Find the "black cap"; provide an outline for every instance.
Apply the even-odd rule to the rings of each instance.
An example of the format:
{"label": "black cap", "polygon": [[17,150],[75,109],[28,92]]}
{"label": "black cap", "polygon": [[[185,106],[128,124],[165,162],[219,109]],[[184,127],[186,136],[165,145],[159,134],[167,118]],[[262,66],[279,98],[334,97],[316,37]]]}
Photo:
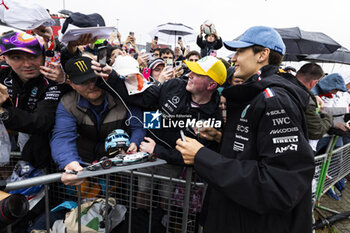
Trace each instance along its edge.
{"label": "black cap", "polygon": [[97,77],[91,67],[91,61],[93,60],[87,57],[79,57],[77,58],[73,58],[68,60],[65,65],[64,69],[68,79],[69,79],[75,84],[80,84],[84,82],[93,78]]}
{"label": "black cap", "polygon": [[65,33],[70,23],[76,26],[81,28],[88,27],[105,26],[105,23],[103,18],[100,14],[96,13],[91,14],[87,15],[83,14],[79,12],[73,12],[75,13],[71,13],[67,19],[65,19],[64,23],[63,23],[61,31],[63,35]]}

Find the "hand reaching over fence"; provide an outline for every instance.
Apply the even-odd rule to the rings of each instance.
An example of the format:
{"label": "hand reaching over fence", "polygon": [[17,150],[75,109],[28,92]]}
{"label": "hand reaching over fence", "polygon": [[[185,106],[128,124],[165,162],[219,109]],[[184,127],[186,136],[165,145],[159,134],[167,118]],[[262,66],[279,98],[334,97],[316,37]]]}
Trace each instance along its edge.
{"label": "hand reaching over fence", "polygon": [[64,168],[66,172],[62,173],[61,181],[66,185],[78,185],[82,184],[85,180],[86,179],[78,179],[76,173],[83,170],[83,169],[77,161],[73,161],[65,166],[65,168]]}

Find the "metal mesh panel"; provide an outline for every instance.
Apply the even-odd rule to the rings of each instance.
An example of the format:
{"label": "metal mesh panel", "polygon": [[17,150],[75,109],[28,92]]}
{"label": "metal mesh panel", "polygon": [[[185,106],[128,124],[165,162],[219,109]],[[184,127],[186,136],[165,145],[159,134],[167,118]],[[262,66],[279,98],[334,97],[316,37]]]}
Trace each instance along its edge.
{"label": "metal mesh panel", "polygon": [[312,199],[315,200],[317,186],[319,181],[320,176],[323,163],[325,162],[327,158],[327,154],[323,154],[315,157],[315,171],[314,178],[312,182]]}
{"label": "metal mesh panel", "polygon": [[[112,197],[116,198],[117,202],[126,206],[127,210],[126,220],[128,225],[132,226],[132,215],[136,213],[138,209],[146,210],[149,215],[149,223],[158,210],[162,208],[162,215],[166,215],[160,219],[167,232],[183,232],[186,225],[185,232],[198,232],[198,215],[199,209],[194,208],[195,205],[190,205],[189,212],[186,223],[184,225],[184,205],[186,180],[165,176],[154,175],[136,171],[125,171],[121,172],[87,178],[87,182],[80,186],[81,191],[80,195],[82,202],[98,198],[106,198],[106,186],[108,186],[108,197]],[[45,206],[47,210],[67,200],[78,201],[79,197],[78,187],[64,185],[60,182],[54,182],[49,185],[49,206]],[[198,200],[195,191],[201,190],[201,198],[205,195],[205,184],[193,181],[190,186],[191,194],[189,197],[189,203],[197,202],[202,203],[202,199]],[[21,157],[19,153],[11,153],[11,160],[8,166],[4,167],[0,167],[0,171],[4,179],[11,174],[16,163]],[[139,177],[147,178],[149,181],[149,190],[153,190],[145,196],[140,196],[138,181]],[[55,173],[57,170],[54,165],[47,173]],[[182,192],[176,192],[176,199],[174,190],[179,190]],[[153,230],[149,227],[150,232]],[[194,202],[194,197],[197,198]]]}
{"label": "metal mesh panel", "polygon": [[19,152],[11,152],[10,157],[10,161],[8,165],[4,166],[0,166],[0,173],[1,177],[0,179],[5,180],[10,176],[18,160],[20,160],[21,156]]}
{"label": "metal mesh panel", "polygon": [[[174,189],[181,187],[185,190],[185,180],[175,179],[170,177],[153,175],[147,173],[127,171],[109,175],[108,196],[116,198],[118,204],[124,204],[127,208],[127,213],[133,215],[137,209],[145,209],[151,216],[149,222],[154,214],[161,207],[165,216],[162,220],[163,225],[168,229],[167,232],[181,232],[183,216],[183,207],[179,201],[174,198]],[[81,197],[82,201],[97,198],[106,198],[106,189],[105,191],[107,176],[90,177],[81,187]],[[78,194],[77,187],[69,186],[65,186],[61,183],[53,183],[50,188],[50,197],[51,205],[58,204],[66,200],[78,201]],[[138,177],[147,177],[150,181],[150,190],[154,190],[143,196],[138,194]],[[187,224],[187,232],[197,232],[198,222],[196,218],[196,212],[190,207]],[[203,183],[192,183],[191,189],[204,189]],[[184,200],[185,193],[179,193],[180,199]],[[133,218],[127,214],[126,218],[128,221]],[[193,196],[190,196],[190,204],[192,201]],[[163,198],[165,196],[170,198]]]}
{"label": "metal mesh panel", "polygon": [[322,194],[323,194],[331,187],[341,179],[350,173],[350,144],[348,144],[335,150],[333,152],[327,174],[323,190],[322,189]]}

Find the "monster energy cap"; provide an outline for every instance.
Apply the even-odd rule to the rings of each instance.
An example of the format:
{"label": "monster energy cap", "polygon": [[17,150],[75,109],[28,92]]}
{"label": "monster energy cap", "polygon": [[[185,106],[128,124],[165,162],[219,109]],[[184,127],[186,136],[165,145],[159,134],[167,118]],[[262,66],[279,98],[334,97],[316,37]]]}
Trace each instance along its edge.
{"label": "monster energy cap", "polygon": [[91,59],[87,57],[79,57],[77,58],[73,58],[68,60],[65,65],[64,69],[68,79],[69,79],[75,84],[81,84],[88,80],[92,79],[97,77],[91,67]]}

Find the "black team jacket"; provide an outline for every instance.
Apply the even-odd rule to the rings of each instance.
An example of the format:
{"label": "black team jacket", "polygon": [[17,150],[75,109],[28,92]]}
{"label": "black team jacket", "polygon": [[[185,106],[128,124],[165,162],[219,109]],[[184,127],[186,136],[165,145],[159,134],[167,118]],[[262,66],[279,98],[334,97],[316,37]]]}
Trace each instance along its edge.
{"label": "black team jacket", "polygon": [[208,182],[209,188],[204,205],[204,232],[233,233],[273,232],[280,233],[312,233],[311,192],[311,184],[314,173],[314,156],[311,148],[308,144],[304,112],[310,96],[299,87],[275,74],[279,68],[269,65],[262,68],[260,77],[255,75],[241,85],[233,86],[224,90],[223,94],[227,101],[227,122],[224,129],[220,153],[215,152],[205,147],[200,149],[195,156],[194,167],[198,174]]}

